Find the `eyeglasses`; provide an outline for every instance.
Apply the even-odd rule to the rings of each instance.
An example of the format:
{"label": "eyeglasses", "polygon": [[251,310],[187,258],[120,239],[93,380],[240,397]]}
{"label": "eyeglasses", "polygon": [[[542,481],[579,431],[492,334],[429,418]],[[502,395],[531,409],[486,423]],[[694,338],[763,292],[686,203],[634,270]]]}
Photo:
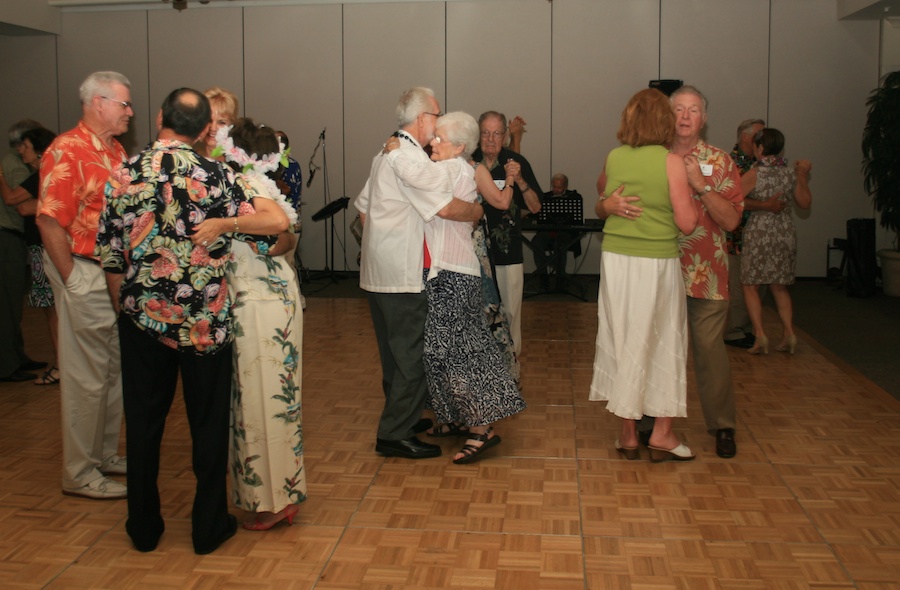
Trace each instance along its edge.
{"label": "eyeglasses", "polygon": [[480,133],[481,137],[486,139],[492,137],[498,139],[504,136],[506,132],[505,130],[503,131],[496,130],[494,131],[489,131],[485,130]]}
{"label": "eyeglasses", "polygon": [[431,115],[439,118],[440,117],[444,115],[445,114],[441,112],[435,113],[428,112],[424,112],[421,114]]}
{"label": "eyeglasses", "polygon": [[125,109],[129,109],[129,108],[133,109],[133,103],[128,101],[122,101],[114,99],[100,95],[99,97],[121,105]]}

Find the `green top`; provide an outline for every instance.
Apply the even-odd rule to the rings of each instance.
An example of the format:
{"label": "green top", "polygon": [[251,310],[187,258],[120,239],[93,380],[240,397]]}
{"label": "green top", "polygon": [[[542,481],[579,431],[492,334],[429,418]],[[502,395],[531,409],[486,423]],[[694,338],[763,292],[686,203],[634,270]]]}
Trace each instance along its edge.
{"label": "green top", "polygon": [[603,250],[626,255],[649,258],[676,258],[680,256],[677,242],[678,230],[674,220],[673,208],[669,197],[668,178],[666,171],[666,159],[669,151],[663,146],[645,146],[637,148],[624,145],[611,151],[606,162],[607,183],[603,194],[610,195],[621,185],[625,186],[623,196],[639,196],[641,200],[634,204],[644,210],[639,218],[631,220],[615,215],[609,217],[604,226]]}

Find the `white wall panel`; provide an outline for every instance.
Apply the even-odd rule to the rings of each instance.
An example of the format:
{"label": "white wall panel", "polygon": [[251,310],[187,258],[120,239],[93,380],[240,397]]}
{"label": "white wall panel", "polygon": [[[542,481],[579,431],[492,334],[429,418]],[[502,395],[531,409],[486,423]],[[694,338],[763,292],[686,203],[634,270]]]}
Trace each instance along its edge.
{"label": "white wall panel", "polygon": [[[660,73],[661,78],[683,79],[685,84],[696,86],[709,100],[709,108],[705,137],[709,143],[729,152],[735,143],[737,126],[743,119],[767,117],[769,38],[769,0],[680,0],[676,2],[661,2],[661,30]],[[829,11],[834,21],[834,4],[821,1],[819,10]]]}
{"label": "white wall panel", "polygon": [[[311,221],[311,216],[324,206],[324,173],[321,169],[315,175],[309,189],[305,186],[308,176],[308,163],[321,133],[325,128],[330,192],[332,200],[343,196],[343,158],[344,138],[342,88],[343,81],[342,10],[340,6],[309,6],[245,8],[245,114],[257,121],[285,131],[291,141],[291,153],[302,166],[304,181],[302,218],[304,223],[300,246],[304,267],[320,269],[326,265],[324,240],[328,229],[327,223]],[[356,269],[356,245],[351,236],[347,251],[351,269]],[[336,246],[335,266],[343,270],[342,251]],[[322,148],[315,155],[314,164],[322,166]],[[340,214],[334,221],[343,221]],[[348,210],[348,222],[353,219]],[[343,230],[336,238],[343,238]]]}
{"label": "white wall panel", "polygon": [[[401,92],[412,86],[424,86],[433,88],[443,110],[445,91],[445,27],[444,4],[425,1],[421,3],[354,4],[344,6],[344,91],[345,193],[351,200],[345,223],[350,223],[356,214],[353,202],[363,187],[369,173],[372,160],[388,136],[397,129],[395,110]],[[358,248],[352,237],[347,245],[348,257],[354,270]],[[340,158],[340,154],[329,152],[329,158]],[[332,191],[332,198],[342,196]]]}
{"label": "white wall panel", "polygon": [[188,87],[203,91],[212,86],[217,86],[231,91],[239,98],[241,115],[244,105],[244,37],[242,20],[243,14],[240,8],[215,9],[192,5],[190,9],[179,12],[174,10],[156,10],[147,12],[148,20],[150,56],[149,73],[152,111],[151,116],[155,117],[165,97],[173,90],[180,87]]}
{"label": "white wall panel", "polygon": [[874,21],[836,21],[833,6],[813,0],[791,0],[773,3],[771,75],[769,124],[781,130],[786,136],[786,156],[791,159],[806,158],[813,162],[811,187],[813,198],[812,209],[797,218],[798,245],[797,276],[822,276],[825,272],[825,249],[828,238],[844,237],[847,218],[874,216],[870,200],[864,195],[861,176],[861,135],[865,119],[865,103],[869,90],[878,84],[878,23]]}
{"label": "white wall panel", "polygon": [[447,110],[460,110],[470,113],[477,119],[481,113],[490,110],[502,112],[509,118],[520,114],[527,122],[522,151],[532,167],[543,190],[549,190],[551,109],[551,4],[543,0],[500,0],[492,2],[447,2]]}
{"label": "white wall panel", "polygon": [[[0,55],[16,57],[12,59],[5,59],[0,72],[0,87],[5,89],[2,93],[3,106],[0,110],[0,128],[4,139],[2,153],[6,150],[6,131],[17,121],[27,118],[34,119],[55,132],[59,131],[58,101],[59,97],[56,74],[56,55],[57,37],[52,35],[37,35],[33,36],[0,37]],[[77,89],[74,98],[77,102]]]}
{"label": "white wall panel", "polygon": [[128,132],[119,138],[128,153],[136,153],[145,145],[150,133],[150,112],[156,113],[158,105],[148,106],[148,54],[146,13],[134,11],[121,11],[105,13],[67,13],[63,15],[62,33],[58,43],[58,65],[60,124],[61,130],[68,130],[76,125],[82,113],[77,89],[91,72],[109,70],[120,72],[129,79],[135,114]]}
{"label": "white wall panel", "polygon": [[[594,207],[597,197],[596,182],[609,151],[618,145],[616,137],[622,110],[630,97],[658,77],[659,33],[659,0],[634,0],[614,3],[589,0],[567,0],[553,3],[552,146],[552,173],[561,172],[569,176],[571,188],[579,191],[584,199],[585,217],[595,218]],[[596,234],[583,241],[583,257],[575,261],[583,273],[599,273],[599,238]],[[569,257],[569,270],[573,268],[572,257]],[[545,190],[549,190],[549,176],[546,180]]]}

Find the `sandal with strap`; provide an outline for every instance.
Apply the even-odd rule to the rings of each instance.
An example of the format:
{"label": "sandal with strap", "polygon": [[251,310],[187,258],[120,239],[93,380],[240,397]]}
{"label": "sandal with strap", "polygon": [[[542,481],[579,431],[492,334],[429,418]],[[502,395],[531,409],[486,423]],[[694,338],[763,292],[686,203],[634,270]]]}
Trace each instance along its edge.
{"label": "sandal with strap", "polygon": [[[483,452],[499,444],[502,441],[499,435],[490,436],[494,427],[489,427],[484,434],[470,435],[466,443],[460,451],[464,455],[457,459],[453,459],[453,463],[458,464],[467,464],[476,461]],[[480,447],[469,443],[469,441],[481,442]]]}
{"label": "sandal with strap", "polygon": [[58,384],[60,380],[58,368],[56,366],[52,366],[52,367],[45,371],[42,376],[32,383],[35,385],[41,386]]}
{"label": "sandal with strap", "polygon": [[465,436],[470,434],[469,428],[465,426],[451,422],[449,423],[442,423],[435,426],[428,432],[426,434],[431,437],[441,438],[442,437]]}

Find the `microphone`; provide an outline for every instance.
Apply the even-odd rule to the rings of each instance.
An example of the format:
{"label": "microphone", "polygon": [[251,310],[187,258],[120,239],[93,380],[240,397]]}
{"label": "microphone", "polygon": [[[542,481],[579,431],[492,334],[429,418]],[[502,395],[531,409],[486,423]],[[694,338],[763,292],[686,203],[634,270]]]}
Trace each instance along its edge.
{"label": "microphone", "polygon": [[309,172],[309,177],[307,181],[306,186],[308,188],[310,187],[314,177],[317,168],[311,168]]}
{"label": "microphone", "polygon": [[327,128],[328,127],[324,128],[319,137],[321,141],[325,139],[325,132]]}

